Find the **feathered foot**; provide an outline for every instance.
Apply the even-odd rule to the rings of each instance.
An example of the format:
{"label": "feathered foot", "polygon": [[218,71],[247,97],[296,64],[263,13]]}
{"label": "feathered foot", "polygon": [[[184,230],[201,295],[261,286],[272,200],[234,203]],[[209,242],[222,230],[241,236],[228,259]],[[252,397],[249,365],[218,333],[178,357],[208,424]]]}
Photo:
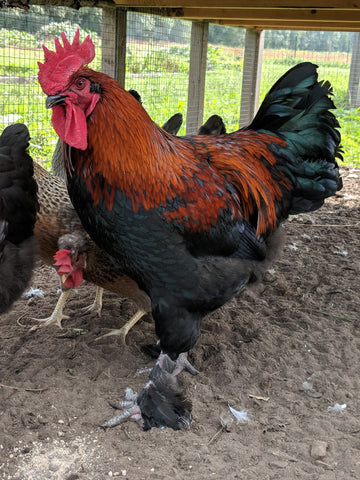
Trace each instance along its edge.
{"label": "feathered foot", "polygon": [[173,375],[176,376],[183,371],[187,371],[192,375],[196,376],[199,372],[190,362],[187,357],[187,352],[182,352],[178,357],[178,358],[175,363],[175,367],[173,371]]}
{"label": "feathered foot", "polygon": [[96,338],[96,341],[106,337],[116,335],[120,336],[121,339],[123,344],[126,345],[126,337],[130,330],[147,312],[143,310],[138,310],[122,328],[118,329],[113,329],[111,330],[107,333]]}
{"label": "feathered foot", "polygon": [[84,312],[85,313],[89,313],[93,311],[100,317],[101,317],[102,305],[102,298],[104,289],[100,287],[96,287],[96,290],[94,302],[90,305],[86,307],[81,308]]}
{"label": "feathered foot", "polygon": [[[154,427],[168,427],[177,430],[189,427],[191,422],[190,404],[184,398],[180,390],[177,380],[177,374],[184,369],[184,364],[189,363],[186,357],[184,362],[184,356],[180,361],[182,368],[180,369],[177,362],[172,361],[168,355],[161,353],[155,365],[151,371],[147,383],[141,392],[137,395],[130,389],[126,389],[125,402],[120,402],[114,407],[123,409],[122,413],[106,422],[100,427],[105,428],[113,427],[128,420],[134,420],[139,421],[144,430],[148,430]],[[193,372],[197,370],[192,367]]]}
{"label": "feathered foot", "polygon": [[[198,375],[199,371],[193,367],[193,366],[190,362],[187,357],[187,352],[182,352],[178,357],[176,361],[176,365],[173,372],[175,376],[185,370],[194,375]],[[158,343],[145,345],[141,347],[142,351],[153,358],[157,358],[161,354],[161,350],[160,346],[158,341]]]}
{"label": "feathered foot", "polygon": [[40,328],[48,326],[54,324],[58,326],[58,327],[62,329],[62,325],[61,323],[63,319],[69,319],[69,316],[63,314],[63,309],[67,300],[67,299],[71,292],[71,288],[62,292],[58,300],[54,310],[51,315],[47,318],[43,319],[33,318],[32,319],[38,322],[40,322],[39,325],[35,325],[31,327],[30,332],[35,331]]}
{"label": "feathered foot", "polygon": [[[193,375],[197,375],[199,372],[190,362],[187,357],[187,352],[183,352],[177,358],[175,367],[173,373],[175,376],[185,370]],[[158,358],[161,353],[161,349],[158,341],[156,344],[148,344],[141,347],[141,350],[148,355],[153,358]]]}

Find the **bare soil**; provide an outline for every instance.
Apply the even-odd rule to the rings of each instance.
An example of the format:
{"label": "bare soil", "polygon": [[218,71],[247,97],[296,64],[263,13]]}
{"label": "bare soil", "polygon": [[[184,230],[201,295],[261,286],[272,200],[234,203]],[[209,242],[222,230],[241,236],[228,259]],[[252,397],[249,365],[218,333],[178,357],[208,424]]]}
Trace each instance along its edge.
{"label": "bare soil", "polygon": [[[109,478],[146,479],[276,479],[347,480],[360,478],[360,277],[359,242],[360,228],[360,169],[343,169],[344,189],[317,212],[292,218],[283,227],[287,234],[283,252],[256,288],[246,290],[221,309],[204,319],[201,338],[191,354],[191,362],[201,371],[197,377],[181,373],[183,388],[193,405],[193,419],[190,429],[185,431],[154,429],[145,433],[133,421],[105,431],[97,426],[115,414],[109,402],[121,399],[127,386],[139,392],[147,378],[147,374],[134,375],[140,368],[153,366],[153,360],[141,351],[141,346],[155,341],[152,319],[148,317],[138,323],[128,335],[126,347],[115,336],[95,341],[106,329],[121,326],[137,309],[128,301],[106,291],[101,319],[94,313],[84,314],[81,309],[93,302],[95,287],[85,283],[73,293],[65,309],[71,319],[63,321],[63,331],[54,326],[29,332],[33,317],[47,317],[57,301],[59,282],[55,270],[39,263],[32,280],[32,287],[42,289],[45,298],[20,299],[8,313],[0,318],[0,478],[28,480],[105,480]],[[249,421],[237,422],[228,407],[248,413]]]}

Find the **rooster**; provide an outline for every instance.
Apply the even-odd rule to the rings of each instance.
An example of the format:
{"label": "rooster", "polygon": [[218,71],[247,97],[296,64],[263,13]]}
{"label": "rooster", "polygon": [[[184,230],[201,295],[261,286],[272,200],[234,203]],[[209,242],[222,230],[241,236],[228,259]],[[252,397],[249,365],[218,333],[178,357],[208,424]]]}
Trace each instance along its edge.
{"label": "rooster", "polygon": [[[118,294],[129,298],[137,304],[138,310],[125,325],[118,329],[113,329],[96,340],[113,335],[119,335],[124,345],[130,329],[146,314],[151,312],[150,301],[145,292],[141,291],[136,283],[115,267],[107,255],[96,246],[86,233],[70,201],[64,181],[60,177],[64,172],[63,161],[60,142],[58,142],[52,161],[52,168],[56,175],[52,175],[35,162],[34,167],[34,177],[38,185],[38,196],[40,208],[34,232],[40,248],[39,252],[41,258],[46,264],[58,266],[58,272],[63,280],[61,286],[62,292],[53,311],[49,317],[41,319],[35,318],[38,323],[32,327],[31,331],[54,324],[62,329],[62,320],[70,318],[62,312],[72,289],[82,283],[83,279],[97,285],[94,302],[82,310],[86,312],[95,311],[100,317],[102,308],[102,297],[104,288]],[[214,115],[208,119],[204,125],[200,127],[199,132],[205,128],[213,134],[223,132],[224,124],[220,116]],[[181,126],[183,116],[178,112],[162,125],[163,129],[175,135]],[[141,102],[140,94],[133,90],[128,90],[136,99]]]}
{"label": "rooster", "polygon": [[33,176],[33,160],[27,152],[30,136],[27,127],[21,123],[5,128],[0,138],[0,314],[8,310],[24,291],[30,280],[37,252],[36,242],[33,236],[33,230],[38,209],[37,192],[37,186]]}
{"label": "rooster", "polygon": [[203,316],[223,305],[254,279],[271,252],[273,235],[288,215],[317,209],[342,186],[336,158],[341,158],[339,125],[331,109],[335,108],[330,96],[332,92],[329,82],[318,82],[316,66],[309,62],[298,64],[282,76],[269,91],[252,123],[246,128],[224,135],[176,137],[168,134],[154,123],[141,105],[112,78],[87,66],[95,56],[94,46],[89,36],[80,44],[78,31],[71,44],[62,33],[63,46],[57,37],[55,53],[44,47],[45,61],[39,64],[39,82],[45,94],[47,107],[53,109],[52,122],[55,130],[64,143],[64,160],[70,198],[86,230],[93,239],[149,296],[161,353],[146,385],[133,402],[130,417],[141,418],[143,429],[166,426],[178,429],[189,424],[191,416],[177,387],[177,375],[185,366],[195,373],[185,355],[197,342]]}

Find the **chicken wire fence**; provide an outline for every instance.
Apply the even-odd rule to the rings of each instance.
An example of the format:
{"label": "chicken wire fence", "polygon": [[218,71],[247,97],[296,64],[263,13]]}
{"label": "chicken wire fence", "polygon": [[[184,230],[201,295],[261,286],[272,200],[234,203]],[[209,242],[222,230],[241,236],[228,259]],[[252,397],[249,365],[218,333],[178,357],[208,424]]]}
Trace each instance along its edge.
{"label": "chicken wire fence", "polygon": [[[57,139],[51,124],[51,113],[45,107],[45,97],[37,81],[37,61],[43,61],[42,43],[53,50],[53,38],[64,31],[70,39],[79,27],[82,40],[89,32],[96,46],[96,56],[90,67],[98,70],[103,68],[102,60],[113,53],[105,51],[113,46],[101,41],[107,28],[110,32],[113,25],[107,25],[109,17],[99,8],[82,8],[75,10],[64,7],[43,7],[32,5],[28,12],[18,9],[0,9],[0,90],[0,129],[14,122],[24,122],[31,132],[31,153],[42,164],[49,167]],[[141,95],[144,106],[154,121],[161,125],[174,113],[181,112],[186,122],[190,56],[191,22],[146,14],[127,12],[125,89],[135,89]],[[330,80],[333,85],[340,122],[357,118],[358,96],[358,83],[355,97],[349,98],[349,79],[354,38],[354,33],[325,32],[267,31],[265,35],[265,48],[263,54],[260,99],[264,96],[273,83],[287,70],[300,61],[309,60],[319,65],[319,77]],[[207,57],[204,108],[204,119],[215,113],[222,116],[229,132],[238,128],[240,107],[245,36],[245,29],[210,25]],[[358,161],[360,150],[359,135],[350,128],[342,132],[347,155]],[[179,133],[185,134],[185,122]]]}

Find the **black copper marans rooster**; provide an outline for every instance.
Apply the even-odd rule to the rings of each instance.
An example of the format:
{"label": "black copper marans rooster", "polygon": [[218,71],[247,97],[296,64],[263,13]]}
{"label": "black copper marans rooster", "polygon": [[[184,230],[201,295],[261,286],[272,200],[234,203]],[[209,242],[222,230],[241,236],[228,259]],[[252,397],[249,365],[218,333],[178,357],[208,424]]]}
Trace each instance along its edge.
{"label": "black copper marans rooster", "polygon": [[136,399],[132,412],[134,417],[141,417],[145,429],[157,426],[180,428],[189,422],[190,415],[172,381],[179,368],[167,360],[180,358],[194,346],[199,336],[202,317],[227,302],[252,280],[256,271],[269,254],[269,243],[278,226],[290,214],[315,210],[323,204],[325,198],[333,195],[342,187],[335,158],[339,155],[340,136],[336,119],[330,111],[333,107],[330,83],[317,80],[316,66],[308,62],[297,65],[280,78],[268,93],[252,123],[246,128],[225,135],[177,137],[167,134],[154,123],[140,104],[113,79],[86,66],[96,54],[90,37],[80,44],[78,32],[72,44],[62,35],[64,46],[56,38],[56,53],[45,48],[45,62],[39,65],[39,81],[47,97],[47,106],[53,109],[52,122],[57,133],[64,143],[66,169],[69,195],[87,232],[126,274],[133,278],[151,298],[153,317],[162,352],[147,384]]}

